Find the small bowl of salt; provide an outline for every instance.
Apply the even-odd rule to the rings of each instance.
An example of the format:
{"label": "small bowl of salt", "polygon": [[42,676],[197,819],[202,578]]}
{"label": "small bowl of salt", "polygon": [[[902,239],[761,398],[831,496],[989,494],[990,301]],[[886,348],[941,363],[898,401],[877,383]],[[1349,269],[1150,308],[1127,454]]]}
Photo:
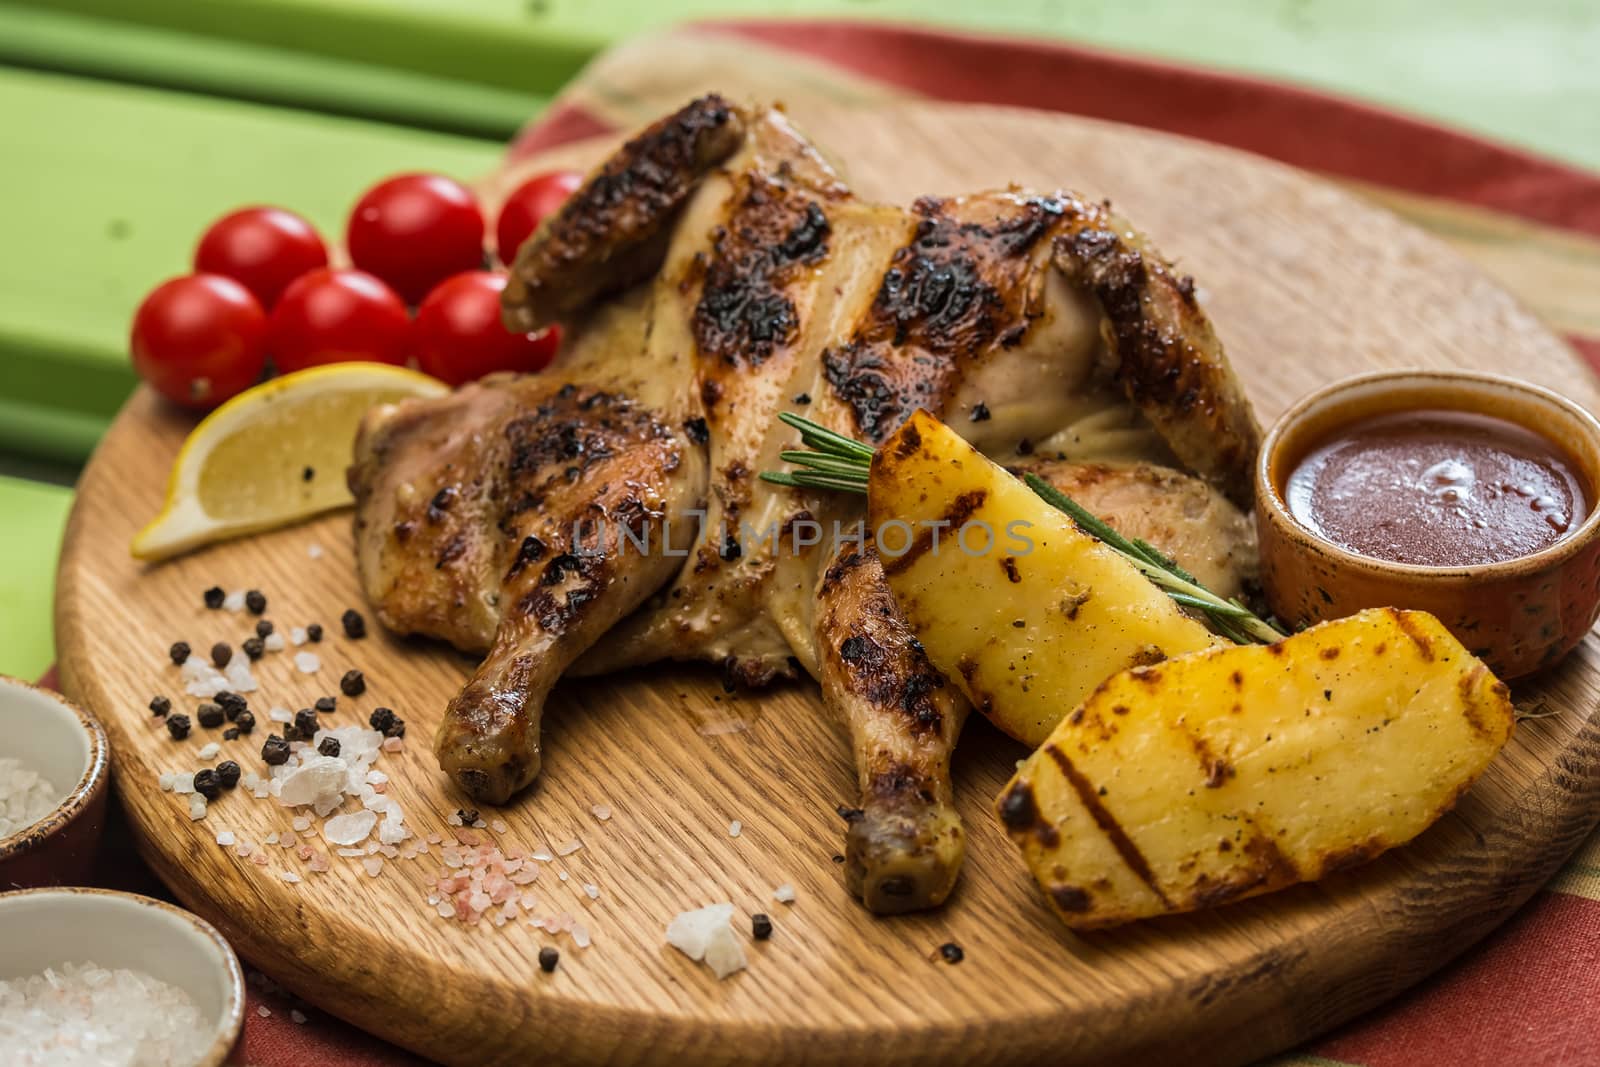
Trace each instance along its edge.
{"label": "small bowl of salt", "polygon": [[180,908],[141,896],[98,889],[46,888],[0,894],[0,1059],[8,1067],[218,1067],[230,1058],[242,1032],[245,990],[240,964],[228,944],[213,927]]}
{"label": "small bowl of salt", "polygon": [[107,799],[109,746],[102,726],[92,715],[57,694],[13,678],[0,676],[0,890],[80,883],[87,880],[104,823]]}

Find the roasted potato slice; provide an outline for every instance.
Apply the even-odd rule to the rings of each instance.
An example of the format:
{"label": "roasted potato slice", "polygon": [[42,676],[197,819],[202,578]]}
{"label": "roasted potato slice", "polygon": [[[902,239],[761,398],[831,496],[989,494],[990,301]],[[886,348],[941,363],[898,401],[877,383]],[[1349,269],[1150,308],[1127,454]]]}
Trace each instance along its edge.
{"label": "roasted potato slice", "polygon": [[996,810],[1058,915],[1071,927],[1085,929],[1211,906],[1322,877],[1410,841],[1448,810],[1507,742],[1515,722],[1507,688],[1430,614],[1377,608],[1313,628],[1269,646],[1233,646],[1206,651],[1112,676],[1062,722],[998,797]]}
{"label": "roasted potato slice", "polygon": [[933,417],[918,411],[877,451],[869,483],[869,514],[884,572],[902,612],[934,664],[1002,731],[1036,748],[1058,721],[1109,676],[1132,665],[1152,663],[1224,642],[1180,609],[1121,555],[1080,531],[1075,524]]}

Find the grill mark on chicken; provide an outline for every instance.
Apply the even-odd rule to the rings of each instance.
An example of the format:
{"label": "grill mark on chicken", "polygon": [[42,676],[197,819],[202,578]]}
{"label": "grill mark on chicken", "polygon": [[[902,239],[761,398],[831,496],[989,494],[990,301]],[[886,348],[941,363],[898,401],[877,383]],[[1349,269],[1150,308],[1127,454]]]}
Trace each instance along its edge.
{"label": "grill mark on chicken", "polygon": [[597,298],[648,277],[660,264],[670,223],[705,173],[739,148],[746,128],[746,114],[713,92],[651,125],[608,159],[518,251],[505,292],[506,326],[516,332],[532,332],[583,308]]}
{"label": "grill mark on chicken", "polygon": [[803,267],[815,267],[826,258],[830,225],[820,203],[781,183],[755,173],[742,178],[743,190],[730,221],[713,235],[711,255],[705,266],[704,285],[692,323],[696,343],[702,355],[735,366],[760,366],[777,347],[789,344],[800,329],[799,317],[794,302],[783,292]]}
{"label": "grill mark on chicken", "polygon": [[1028,328],[1024,308],[1031,252],[1063,213],[1055,198],[1020,197],[994,203],[1002,213],[984,223],[953,218],[948,200],[920,198],[912,209],[919,219],[910,243],[894,252],[870,310],[849,341],[824,353],[825,376],[837,396],[852,408],[859,433],[878,444],[918,407],[941,412],[964,364],[998,343],[1008,348],[1020,344]]}

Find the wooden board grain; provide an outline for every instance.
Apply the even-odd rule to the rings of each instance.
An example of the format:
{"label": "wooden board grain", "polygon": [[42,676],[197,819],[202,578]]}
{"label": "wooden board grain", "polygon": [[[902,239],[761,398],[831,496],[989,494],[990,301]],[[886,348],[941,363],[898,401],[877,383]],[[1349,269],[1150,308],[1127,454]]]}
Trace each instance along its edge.
{"label": "wooden board grain", "polygon": [[[375,878],[348,859],[317,875],[280,848],[262,869],[213,844],[218,828],[255,840],[290,827],[291,811],[240,795],[223,797],[201,823],[155,784],[162,771],[195,769],[201,737],[176,745],[143,708],[153,693],[182,696],[165,647],[179,637],[199,648],[246,637],[252,619],[202,608],[204,587],[262,588],[280,628],[319,621],[329,628],[320,675],[298,675],[282,653],[261,662],[255,707],[308,705],[352,665],[368,672],[368,694],[340,701],[340,724],[387,703],[411,722],[407,751],[380,761],[414,828],[434,832],[463,800],[444,784],[425,743],[470,663],[444,648],[375,633],[357,644],[337,636],[339,612],[359,602],[345,515],[211,549],[156,568],[139,567],[125,553],[131,533],[158,507],[165,470],[189,424],[141,391],[121,415],[84,476],[61,562],[56,623],[66,689],[101,715],[114,738],[116,777],[145,854],[186,903],[219,926],[247,957],[313,1003],[395,1041],[450,1063],[746,1062],[1033,1063],[1239,1062],[1299,1042],[1389,997],[1451,958],[1507,916],[1551,874],[1600,816],[1600,647],[1592,636],[1564,666],[1516,691],[1561,713],[1528,723],[1460,806],[1411,846],[1328,881],[1216,910],[1078,938],[1054,922],[988,808],[1022,750],[973,717],[955,765],[959,803],[970,832],[969,860],[953,900],[939,913],[875,920],[843,890],[837,803],[854,797],[846,740],[807,682],[760,694],[726,695],[710,669],[656,669],[561,687],[547,716],[546,769],[537,787],[504,812],[506,840],[528,849],[579,837],[585,846],[533,884],[547,911],[572,910],[594,931],[594,946],[578,951],[563,937],[561,969],[543,976],[533,959],[546,934],[524,926],[464,928],[426,906],[435,860],[393,861]],[[1011,111],[908,106],[866,113],[814,110],[796,116],[840,159],[863,194],[895,199],[1016,182],[1109,195],[1191,273],[1264,420],[1319,383],[1375,367],[1456,366],[1517,373],[1595,407],[1596,388],[1566,347],[1460,257],[1384,213],[1308,176],[1234,152],[1090,121]],[[750,970],[722,983],[663,944],[664,925],[678,911],[720,900],[774,916],[773,940],[750,948]],[[963,964],[937,962],[937,946],[953,939],[967,950]],[[255,765],[261,734],[223,749]],[[792,907],[770,899],[784,881],[799,891]],[[563,161],[593,159],[599,145],[566,150]],[[600,802],[616,813],[602,823],[589,810]],[[576,887],[584,881],[601,886],[592,903]]]}

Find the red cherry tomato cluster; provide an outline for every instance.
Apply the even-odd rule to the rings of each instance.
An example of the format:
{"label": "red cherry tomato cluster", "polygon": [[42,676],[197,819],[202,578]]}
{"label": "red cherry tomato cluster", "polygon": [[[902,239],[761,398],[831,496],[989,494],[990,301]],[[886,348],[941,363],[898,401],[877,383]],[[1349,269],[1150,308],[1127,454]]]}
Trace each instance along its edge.
{"label": "red cherry tomato cluster", "polygon": [[[130,344],[135,371],[173,402],[204,411],[259,382],[270,367],[285,373],[330,363],[356,361],[409,364],[454,385],[500,371],[535,372],[551,362],[560,343],[555,326],[536,334],[514,334],[502,326],[499,303],[506,276],[484,269],[485,218],[472,192],[453,180],[428,173],[393,177],[372,187],[357,202],[348,221],[345,244],[355,269],[330,268],[327,246],[313,227],[298,215],[277,208],[247,208],[225,215],[204,233],[195,251],[194,273],[168,280],[148,295],[134,317]],[[508,197],[496,222],[496,247],[503,264],[580,183],[577,173],[555,172],[531,178]]]}

